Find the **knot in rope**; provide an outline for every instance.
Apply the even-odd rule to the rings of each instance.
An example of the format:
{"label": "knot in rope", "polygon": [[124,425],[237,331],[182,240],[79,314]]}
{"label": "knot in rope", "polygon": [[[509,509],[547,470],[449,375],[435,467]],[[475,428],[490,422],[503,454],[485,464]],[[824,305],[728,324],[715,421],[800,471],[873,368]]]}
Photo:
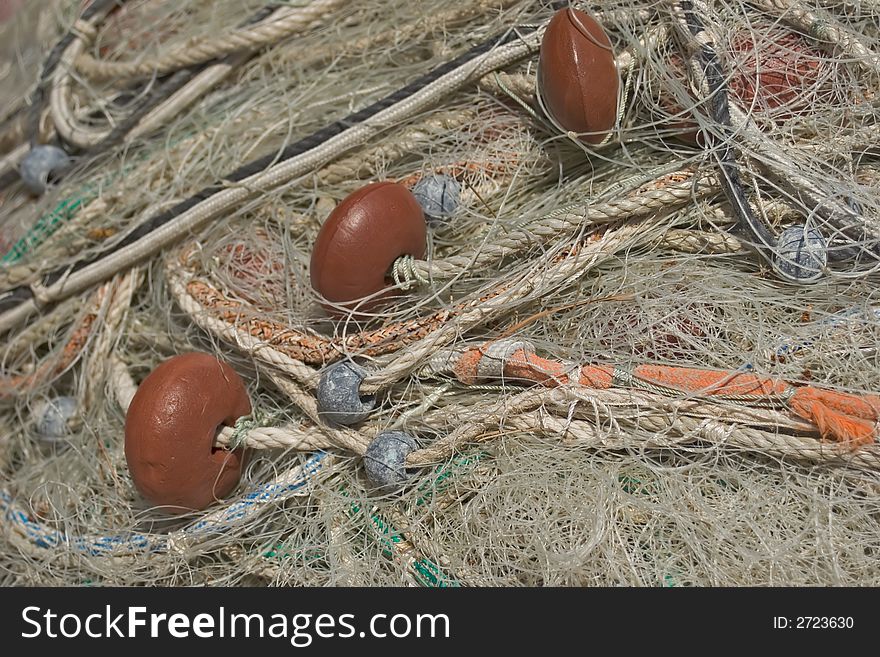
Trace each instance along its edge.
{"label": "knot in rope", "polygon": [[81,19],[77,19],[73,24],[70,31],[77,36],[87,44],[91,43],[97,38],[98,32],[98,28],[88,21]]}
{"label": "knot in rope", "polygon": [[527,354],[535,354],[535,348],[530,342],[519,340],[508,340],[495,341],[481,347],[469,349],[457,357],[452,369],[457,379],[466,385],[474,385],[480,380],[505,378],[505,366],[514,354],[521,351]]}
{"label": "knot in rope", "polygon": [[391,272],[395,285],[404,291],[411,289],[418,284],[423,285],[429,285],[429,280],[422,275],[415,266],[415,259],[412,255],[406,254],[399,257],[394,261]]}
{"label": "knot in rope", "polygon": [[809,35],[819,41],[829,41],[828,36],[828,23],[822,19],[817,17],[817,18],[809,24]]}
{"label": "knot in rope", "polygon": [[253,430],[268,423],[272,416],[259,410],[254,410],[251,414],[245,415],[238,418],[233,426],[233,432],[228,442],[228,450],[233,451],[245,446],[248,434]]}

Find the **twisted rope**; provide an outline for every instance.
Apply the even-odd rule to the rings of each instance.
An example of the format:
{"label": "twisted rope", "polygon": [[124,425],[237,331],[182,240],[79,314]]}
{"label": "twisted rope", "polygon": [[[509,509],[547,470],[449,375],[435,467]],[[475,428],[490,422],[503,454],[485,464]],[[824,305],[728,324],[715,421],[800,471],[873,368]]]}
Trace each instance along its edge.
{"label": "twisted rope", "polygon": [[691,37],[690,42],[698,50],[703,70],[695,66],[699,87],[705,90],[714,119],[721,133],[721,139],[713,139],[713,153],[718,163],[721,174],[720,182],[725,195],[739,220],[739,225],[755,239],[758,252],[772,265],[776,264],[772,255],[776,245],[776,239],[758,219],[748,202],[747,194],[741,179],[735,153],[730,143],[729,134],[731,125],[730,116],[730,102],[728,97],[726,78],[716,51],[714,37],[705,26],[695,10],[700,4],[691,0],[680,0],[677,7],[681,26],[680,32]]}
{"label": "twisted rope", "polygon": [[564,207],[536,221],[530,222],[523,227],[505,232],[462,254],[426,261],[415,261],[413,267],[415,274],[425,279],[440,279],[455,278],[465,272],[483,269],[506,258],[515,256],[530,248],[546,243],[551,239],[569,237],[588,226],[607,224],[617,221],[663,216],[693,201],[709,197],[716,189],[717,179],[712,173],[684,170],[661,175],[645,189],[640,189],[628,196],[599,203]]}
{"label": "twisted rope", "polygon": [[82,408],[89,408],[98,392],[97,382],[104,380],[104,373],[110,356],[116,343],[123,334],[123,325],[131,305],[132,297],[142,281],[140,269],[136,268],[114,278],[110,283],[111,291],[105,303],[105,309],[98,315],[99,327],[96,340],[87,354],[84,370],[85,391],[81,402]]}
{"label": "twisted rope", "polygon": [[[77,60],[98,34],[94,22],[79,20],[77,37],[68,45],[54,74],[50,96],[50,113],[57,132],[64,141],[82,149],[105,149],[121,138],[129,142],[162,126],[169,119],[178,114],[219,83],[248,58],[249,54],[237,54],[197,73],[192,70],[178,70],[171,79],[157,88],[128,119],[119,125],[106,128],[93,127],[79,123],[70,108],[71,88]],[[274,15],[282,14],[282,10],[276,9],[270,12],[268,20]],[[257,18],[264,16],[264,11],[258,14]]]}
{"label": "twisted rope", "polygon": [[216,36],[188,43],[170,50],[155,58],[142,61],[107,62],[99,60],[86,53],[77,53],[75,59],[75,70],[94,80],[116,80],[160,76],[173,71],[205,63],[235,53],[255,51],[278,42],[312,26],[316,22],[326,19],[327,15],[344,4],[344,0],[314,0],[305,7],[279,10],[270,17],[251,27],[235,30]]}
{"label": "twisted rope", "polygon": [[[520,343],[503,340],[497,346],[506,346],[505,356],[499,364],[493,361],[493,344],[467,350],[452,364],[452,372],[461,382],[470,385],[487,376],[532,382],[548,387],[573,384],[602,389],[617,387],[634,388],[662,394],[704,397],[754,408],[783,408],[812,424],[822,437],[848,445],[853,450],[877,442],[877,423],[880,419],[880,397],[868,394],[856,395],[808,386],[795,386],[780,378],[761,376],[743,370],[729,371],[643,364],[633,368],[593,365],[573,366],[539,357],[526,347],[509,354],[510,349]],[[494,370],[483,371],[482,364],[486,358],[493,362]]]}
{"label": "twisted rope", "polygon": [[[773,173],[797,190],[798,194],[813,206],[812,211],[824,217],[844,235],[858,242],[870,237],[871,242],[864,250],[880,255],[880,226],[869,226],[862,215],[846,204],[836,199],[833,191],[823,190],[820,185],[797,172],[791,165],[791,155],[756,127],[748,115],[728,98],[724,73],[721,69],[711,33],[703,24],[694,8],[702,5],[691,0],[683,0],[674,8],[679,20],[679,32],[699,51],[703,66],[691,66],[697,82],[708,99],[713,118],[721,131],[720,143],[715,143],[713,152],[723,174],[721,182],[727,198],[743,225],[755,239],[760,254],[778,271],[777,263],[773,255],[776,249],[776,240],[758,219],[748,202],[747,194],[741,180],[731,141],[733,137],[744,140],[754,158]],[[851,247],[833,247],[828,250],[828,258],[834,260],[846,260],[858,257],[858,249]],[[861,271],[850,275],[863,276],[869,272]],[[880,268],[879,262],[871,270]]]}
{"label": "twisted rope", "polygon": [[846,55],[852,58],[864,69],[880,76],[880,55],[864,45],[857,35],[842,29],[836,21],[824,19],[803,6],[801,3],[790,0],[749,0],[750,4],[761,8],[791,22],[794,26],[807,31],[818,40],[836,45]]}
{"label": "twisted rope", "polygon": [[[500,426],[502,432],[524,431],[559,437],[566,443],[615,449],[652,448],[668,447],[678,443],[701,439],[720,445],[737,446],[751,451],[812,462],[876,470],[880,469],[880,445],[874,444],[855,450],[838,443],[822,443],[808,435],[798,435],[792,432],[809,433],[811,426],[774,410],[735,407],[703,399],[674,399],[651,391],[610,389],[589,389],[575,385],[563,385],[552,389],[531,388],[509,399],[501,400],[490,408],[464,414],[456,430],[427,447],[410,453],[405,461],[408,467],[424,467],[445,462],[464,449],[498,437]],[[652,437],[640,438],[633,436],[630,429],[620,428],[619,423],[631,424]],[[614,419],[611,430],[601,430],[600,416]]]}
{"label": "twisted rope", "polygon": [[463,332],[558,286],[568,284],[630,243],[633,238],[656,239],[662,235],[659,221],[646,219],[608,230],[601,238],[562,255],[549,268],[543,263],[536,264],[532,272],[514,283],[502,283],[480,297],[465,300],[452,307],[415,320],[409,320],[377,329],[348,335],[337,341],[309,334],[267,320],[257,319],[244,302],[230,302],[217,290],[203,282],[187,278],[186,267],[170,266],[166,268],[170,288],[177,302],[191,317],[196,324],[221,338],[238,346],[259,360],[279,369],[308,387],[316,385],[315,373],[304,363],[324,365],[356,350],[361,355],[395,354],[381,370],[367,376],[360,387],[363,394],[371,394],[390,386],[407,376]]}
{"label": "twisted rope", "polygon": [[406,254],[396,259],[392,266],[392,277],[396,287],[404,291],[409,290],[417,285],[430,285],[430,280],[421,274],[415,265],[416,261],[412,255]]}
{"label": "twisted rope", "polygon": [[90,556],[119,558],[130,557],[141,557],[146,554],[169,552],[181,552],[192,549],[215,536],[231,532],[273,506],[293,496],[305,496],[310,495],[319,476],[331,472],[335,461],[334,457],[319,452],[301,464],[294,465],[267,483],[256,487],[228,506],[209,513],[181,529],[166,535],[131,532],[105,536],[75,536],[56,530],[37,520],[18,506],[9,491],[0,489],[0,532],[10,539],[17,539],[22,548],[31,552],[43,550],[64,548],[72,552]]}

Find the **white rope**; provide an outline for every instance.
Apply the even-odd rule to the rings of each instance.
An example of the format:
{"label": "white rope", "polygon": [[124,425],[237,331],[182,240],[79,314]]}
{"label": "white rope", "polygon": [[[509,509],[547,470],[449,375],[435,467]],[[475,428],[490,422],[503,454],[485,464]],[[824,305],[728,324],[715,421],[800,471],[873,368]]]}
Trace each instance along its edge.
{"label": "white rope", "polygon": [[661,235],[661,222],[645,220],[626,224],[617,228],[610,229],[599,239],[583,246],[576,254],[549,265],[545,262],[541,262],[499,294],[487,300],[476,300],[457,317],[456,322],[447,324],[418,341],[408,346],[407,351],[394,354],[394,360],[385,364],[381,370],[369,374],[361,384],[362,394],[372,394],[400,380],[422,366],[447,345],[474,326],[488,322],[498,314],[508,312],[531,299],[537,294],[545,294],[561,285],[568,285],[614,254],[635,237],[646,239]]}
{"label": "white rope", "polygon": [[[508,399],[501,400],[490,408],[472,409],[461,418],[459,428],[425,448],[411,453],[406,462],[409,467],[421,467],[443,462],[465,446],[494,438],[499,432],[521,430],[563,435],[567,442],[582,441],[591,446],[602,446],[616,449],[636,447],[666,447],[694,437],[777,456],[822,463],[836,463],[876,470],[880,469],[880,445],[875,444],[855,450],[837,443],[824,443],[811,435],[815,431],[812,426],[779,411],[721,404],[709,399],[678,399],[643,390],[615,389],[601,390],[575,385],[566,385],[551,389],[536,386]],[[656,435],[648,439],[633,437],[631,429],[599,430],[599,415],[614,419],[614,425],[629,424]],[[572,412],[571,402],[578,403],[577,412]]]}
{"label": "white rope", "polygon": [[[107,128],[92,127],[79,123],[70,108],[72,80],[77,60],[97,34],[93,27],[92,34],[82,34],[73,40],[65,51],[54,73],[49,98],[51,115],[56,131],[66,141],[84,150],[99,144],[111,134],[114,126]],[[183,87],[139,120],[126,136],[124,141],[129,142],[166,124],[168,120],[176,116],[226,78],[234,70],[249,58],[250,54],[238,54],[205,69],[198,74]],[[266,21],[290,10],[277,9]],[[89,25],[81,21],[77,21],[78,26]]]}
{"label": "white rope", "polygon": [[463,253],[429,261],[414,261],[412,265],[413,274],[418,280],[455,278],[464,272],[479,271],[506,258],[515,256],[525,250],[565,236],[571,236],[586,226],[606,224],[623,219],[636,219],[649,216],[658,216],[715,193],[717,189],[717,179],[714,174],[706,172],[681,171],[668,174],[669,178],[684,177],[682,182],[667,184],[657,184],[659,188],[638,192],[629,196],[594,204],[586,204],[563,208],[514,230],[507,231]]}
{"label": "white rope", "polygon": [[112,288],[105,305],[107,310],[95,320],[100,323],[93,346],[86,353],[84,372],[85,387],[84,398],[81,403],[84,408],[90,408],[98,392],[97,382],[104,381],[104,373],[110,356],[118,340],[123,334],[123,328],[131,303],[132,298],[142,279],[141,272],[137,267],[114,278],[109,284]]}

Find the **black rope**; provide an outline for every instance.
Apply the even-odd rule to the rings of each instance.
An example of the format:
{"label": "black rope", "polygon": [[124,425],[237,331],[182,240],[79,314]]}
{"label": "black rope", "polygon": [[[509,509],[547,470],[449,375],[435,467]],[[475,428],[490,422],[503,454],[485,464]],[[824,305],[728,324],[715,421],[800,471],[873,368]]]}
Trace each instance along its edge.
{"label": "black rope", "polygon": [[[776,239],[756,216],[749,205],[747,192],[741,180],[738,163],[729,138],[732,133],[726,77],[715,50],[706,45],[700,44],[699,52],[709,91],[709,107],[713,120],[720,126],[721,136],[720,142],[714,134],[705,134],[707,141],[714,147],[718,141],[715,152],[721,175],[721,186],[726,198],[734,211],[738,228],[752,237],[759,253],[772,263],[772,250],[776,243]],[[689,0],[680,0],[680,5],[685,14],[686,23],[692,35],[696,36],[705,31],[705,26],[693,10],[693,3]]]}
{"label": "black rope", "polygon": [[[25,133],[32,148],[38,144],[40,129],[40,121],[45,102],[45,88],[55,71],[64,52],[76,36],[73,31],[68,31],[53,47],[44,62],[35,88],[28,99],[26,106],[20,110],[26,113]],[[109,13],[114,5],[121,6],[129,0],[95,0],[83,10],[80,20],[88,21],[102,13]],[[0,192],[19,180],[18,172],[12,171],[0,177]],[[4,122],[4,128],[20,116],[18,111]]]}
{"label": "black rope", "polygon": [[[154,88],[125,119],[118,124],[102,141],[87,150],[89,156],[99,155],[117,145],[149,112],[183,88],[197,75],[209,67],[211,63],[204,63],[179,70],[159,81]],[[261,22],[270,16],[280,6],[276,4],[268,4],[236,26],[240,29]],[[226,57],[223,61],[231,61],[239,53],[235,53]]]}
{"label": "black rope", "polygon": [[195,75],[206,67],[202,66],[179,70],[165,79],[158,82],[153,89],[124,120],[117,124],[106,137],[85,152],[90,156],[97,156],[109,150],[120,143],[125,137],[139,122],[145,116],[155,108],[189,83]]}
{"label": "black rope", "polygon": [[19,180],[19,175],[17,171],[13,169],[0,176],[0,190],[2,190]]}
{"label": "black rope", "polygon": [[[713,119],[720,127],[723,139],[716,152],[722,176],[720,181],[726,197],[735,212],[738,227],[755,239],[757,249],[764,258],[771,262],[776,240],[753,212],[748,202],[745,187],[742,183],[734,151],[730,144],[731,126],[729,100],[725,75],[715,51],[704,45],[700,45],[700,54],[710,93],[709,105]],[[880,240],[869,235],[864,221],[860,221],[861,209],[850,207],[854,216],[849,216],[850,222],[844,223],[840,216],[827,216],[820,206],[815,209],[832,223],[842,236],[864,246],[844,245],[839,238],[832,238],[825,248],[828,260],[833,262],[854,261],[857,265],[865,255],[875,259],[880,253]],[[692,0],[679,0],[690,32],[695,36],[706,29],[694,10]],[[706,134],[707,140],[714,141],[714,135]],[[808,205],[801,199],[803,205]]]}

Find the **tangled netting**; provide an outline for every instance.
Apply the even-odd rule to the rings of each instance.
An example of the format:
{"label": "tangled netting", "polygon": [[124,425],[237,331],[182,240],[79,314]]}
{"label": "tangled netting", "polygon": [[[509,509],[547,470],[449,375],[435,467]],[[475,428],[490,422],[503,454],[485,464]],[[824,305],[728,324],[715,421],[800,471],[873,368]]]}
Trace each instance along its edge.
{"label": "tangled netting", "polygon": [[[100,6],[87,16],[79,0],[31,2],[0,29],[0,291],[0,325],[0,583],[55,585],[880,585],[880,455],[873,414],[843,421],[826,402],[793,403],[803,391],[826,390],[870,406],[880,390],[878,268],[880,261],[880,127],[880,6],[873,0],[740,0],[572,3],[596,16],[610,36],[621,77],[617,120],[606,142],[590,147],[546,116],[536,95],[539,36],[560,3],[520,0],[398,2],[141,0]],[[244,444],[252,454],[237,489],[205,511],[171,516],[149,506],[132,484],[124,454],[124,416],[137,383],[166,358],[193,350],[217,354],[245,379],[254,413],[217,437],[218,449]],[[398,260],[388,279],[397,296],[370,313],[331,319],[310,282],[308,262],[321,225],[339,201],[368,182],[392,179],[410,187],[440,173],[459,183],[458,204],[430,218],[427,258]],[[375,411],[354,428],[329,427],[318,415],[314,394],[322,373],[342,359],[364,367],[363,393],[376,395]],[[788,382],[784,404],[644,382],[639,366],[665,372],[710,369]],[[415,437],[404,487],[379,494],[366,475],[362,455],[377,433],[394,430]],[[36,144],[60,144],[72,160],[39,197],[17,181],[23,156]],[[409,90],[371,118],[356,114],[452,61],[423,86]],[[779,236],[821,235],[811,258]],[[493,343],[499,367],[463,367]],[[606,384],[590,386],[588,372],[607,372]],[[166,233],[142,228],[158,216]]]}

